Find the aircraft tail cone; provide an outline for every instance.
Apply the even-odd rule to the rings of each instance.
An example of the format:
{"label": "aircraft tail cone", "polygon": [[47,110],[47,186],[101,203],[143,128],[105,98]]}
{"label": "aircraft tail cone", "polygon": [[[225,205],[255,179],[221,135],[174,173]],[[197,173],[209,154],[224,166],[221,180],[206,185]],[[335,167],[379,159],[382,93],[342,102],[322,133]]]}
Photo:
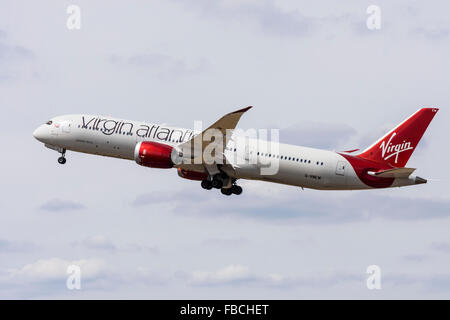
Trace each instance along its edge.
{"label": "aircraft tail cone", "polygon": [[420,184],[427,183],[427,179],[422,178],[417,176],[415,179],[415,184]]}

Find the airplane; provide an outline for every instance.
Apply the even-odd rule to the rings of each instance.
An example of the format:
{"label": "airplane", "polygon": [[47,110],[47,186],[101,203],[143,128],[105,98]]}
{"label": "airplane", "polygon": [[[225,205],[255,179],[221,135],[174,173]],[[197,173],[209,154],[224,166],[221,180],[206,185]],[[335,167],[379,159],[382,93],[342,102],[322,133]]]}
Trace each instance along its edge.
{"label": "airplane", "polygon": [[[66,150],[84,153],[133,160],[141,166],[164,169],[176,168],[179,176],[186,179],[200,181],[203,190],[220,189],[223,195],[241,194],[243,190],[236,182],[240,179],[257,180],[319,190],[355,190],[400,187],[427,183],[426,179],[413,175],[415,168],[405,167],[410,157],[417,146],[425,131],[439,109],[435,108],[421,108],[364,150],[357,149],[338,152],[286,144],[250,137],[234,137],[233,132],[242,115],[252,107],[250,106],[227,114],[203,131],[180,128],[94,115],[81,114],[58,116],[41,125],[33,132],[33,136],[47,147],[60,153],[59,164],[66,164]],[[222,135],[222,139],[204,139],[211,132]],[[214,150],[209,158],[202,156],[211,145]]]}

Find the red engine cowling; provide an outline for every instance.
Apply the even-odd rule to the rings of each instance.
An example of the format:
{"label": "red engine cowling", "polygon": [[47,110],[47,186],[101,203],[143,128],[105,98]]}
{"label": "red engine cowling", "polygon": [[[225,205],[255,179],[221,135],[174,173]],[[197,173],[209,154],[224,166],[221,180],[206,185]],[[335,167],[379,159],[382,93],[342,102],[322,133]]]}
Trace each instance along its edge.
{"label": "red engine cowling", "polygon": [[186,170],[184,169],[178,168],[177,172],[180,177],[191,180],[196,180],[200,181],[204,180],[208,178],[208,174],[203,172],[199,172]]}
{"label": "red engine cowling", "polygon": [[138,143],[135,148],[135,161],[140,165],[148,167],[157,168],[171,168],[175,165],[172,160],[172,153],[176,151],[171,146],[155,142],[144,141]]}

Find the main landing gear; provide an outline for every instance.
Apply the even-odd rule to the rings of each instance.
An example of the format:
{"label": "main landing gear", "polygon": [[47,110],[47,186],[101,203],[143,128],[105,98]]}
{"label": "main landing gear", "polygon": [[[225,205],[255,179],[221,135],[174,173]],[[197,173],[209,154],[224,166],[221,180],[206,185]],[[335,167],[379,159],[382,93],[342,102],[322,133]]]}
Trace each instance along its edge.
{"label": "main landing gear", "polygon": [[238,186],[234,178],[230,186],[229,187],[230,181],[225,179],[231,179],[227,176],[224,176],[219,174],[215,176],[214,176],[212,180],[203,180],[201,183],[202,188],[207,190],[211,190],[212,188],[219,189],[220,189],[222,194],[229,196],[233,194],[237,195],[241,194],[243,190],[242,187]]}
{"label": "main landing gear", "polygon": [[203,189],[210,190],[213,188],[212,183],[210,180],[204,180],[201,182],[201,186]]}
{"label": "main landing gear", "polygon": [[65,154],[66,150],[64,148],[61,153],[61,157],[58,158],[58,163],[61,164],[65,164],[66,162]]}
{"label": "main landing gear", "polygon": [[233,184],[231,188],[230,188],[233,194],[238,195],[240,195],[241,194],[243,190],[241,186],[234,184]]}
{"label": "main landing gear", "polygon": [[243,190],[242,187],[239,186],[235,184],[234,183],[231,187],[227,188],[221,188],[221,193],[225,195],[230,196],[232,194],[239,195],[241,194]]}

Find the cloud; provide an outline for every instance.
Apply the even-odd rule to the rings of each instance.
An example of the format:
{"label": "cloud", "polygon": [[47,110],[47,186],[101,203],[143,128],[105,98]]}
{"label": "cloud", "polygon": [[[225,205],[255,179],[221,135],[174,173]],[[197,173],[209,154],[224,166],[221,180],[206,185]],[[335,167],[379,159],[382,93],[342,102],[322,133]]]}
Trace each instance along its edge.
{"label": "cloud", "polygon": [[21,242],[9,241],[4,239],[0,239],[0,253],[12,253],[25,252],[30,251],[36,248],[36,245],[26,242]]}
{"label": "cloud", "polygon": [[[282,290],[300,288],[319,289],[325,289],[338,288],[345,286],[365,290],[366,286],[367,274],[338,270],[333,271],[311,272],[305,272],[301,274],[291,275],[286,276],[279,273],[259,273],[251,271],[247,266],[238,265],[229,265],[214,271],[196,271],[189,274],[185,279],[189,285],[196,287],[203,287],[236,286],[245,285],[245,287],[270,288]],[[431,291],[436,292],[448,292],[450,289],[450,274],[445,273],[429,275],[406,273],[395,273],[390,273],[384,274],[382,278],[382,285],[385,290],[400,290],[400,288],[409,288],[414,285],[418,290],[419,294],[424,294]]]}
{"label": "cloud", "polygon": [[[40,259],[36,261],[19,267],[0,270],[0,297],[11,298],[15,296],[31,298],[63,297],[72,298],[81,296],[88,297],[93,293],[102,293],[101,297],[120,288],[125,288],[131,285],[133,289],[139,286],[159,286],[167,284],[174,278],[170,275],[156,272],[146,267],[135,267],[131,270],[124,269],[120,271],[112,267],[104,260],[95,258],[87,258],[75,260],[53,257],[54,258]],[[81,273],[81,290],[72,291],[67,289],[66,285],[68,277],[74,273],[68,273],[68,266],[79,266]]]}
{"label": "cloud", "polygon": [[419,279],[422,278],[421,282],[425,290],[433,292],[450,292],[450,274],[436,274],[431,276],[423,278],[422,276],[419,276]]}
{"label": "cloud", "polygon": [[209,238],[202,241],[202,244],[207,246],[228,247],[232,248],[241,247],[249,243],[249,240],[243,237],[234,238],[228,237],[230,238]]}
{"label": "cloud", "polygon": [[275,6],[274,2],[269,0],[257,1],[231,1],[227,0],[217,1],[212,1],[203,0],[199,1],[177,1],[180,3],[187,6],[191,9],[194,8],[203,15],[207,14],[212,17],[230,20],[236,20],[253,23],[259,27],[264,33],[280,36],[304,36],[312,31],[315,25],[313,19],[303,16],[299,11],[284,11]]}
{"label": "cloud", "polygon": [[12,61],[33,59],[34,55],[32,51],[22,46],[16,45],[10,45],[3,43],[0,42],[0,63],[5,62],[12,62]]}
{"label": "cloud", "polygon": [[384,290],[388,290],[394,288],[398,290],[399,287],[405,288],[410,288],[414,286],[418,288],[419,293],[419,297],[423,298],[427,298],[430,293],[435,293],[450,292],[450,273],[437,273],[429,275],[423,274],[401,273],[393,273],[384,275],[382,279],[382,285],[384,286]]}
{"label": "cloud", "polygon": [[[247,214],[255,218],[259,217],[273,220],[280,219],[294,220],[310,223],[346,223],[360,221],[366,221],[372,219],[403,220],[420,220],[445,218],[450,217],[450,210],[446,209],[450,206],[450,201],[445,200],[415,199],[376,195],[371,195],[366,193],[368,191],[355,192],[350,196],[344,200],[339,197],[331,197],[327,198],[326,195],[304,199],[299,204],[298,199],[289,199],[282,207],[280,203],[276,204],[270,204],[263,207],[242,209]],[[342,201],[346,202],[344,205]]]}
{"label": "cloud", "polygon": [[148,245],[135,243],[130,243],[124,247],[124,250],[131,252],[144,253],[156,254],[159,253],[159,249],[155,246]]}
{"label": "cloud", "polygon": [[240,265],[230,265],[215,271],[210,272],[208,271],[197,271],[193,272],[189,281],[190,285],[201,286],[216,285],[231,284],[241,282],[246,282],[254,280],[254,276],[250,274],[248,267]]}
{"label": "cloud", "polygon": [[187,280],[190,285],[195,286],[213,286],[238,285],[268,287],[288,288],[303,287],[326,288],[340,284],[357,282],[364,283],[366,274],[356,274],[345,272],[331,272],[298,275],[294,276],[284,276],[278,273],[265,273],[261,274],[256,272],[252,272],[249,267],[237,264],[232,264],[214,271],[195,271],[191,273]]}
{"label": "cloud", "polygon": [[121,246],[116,244],[105,236],[103,235],[95,235],[86,238],[81,241],[74,242],[73,245],[74,247],[78,247],[86,249],[104,251],[112,253],[122,252],[139,253],[146,253],[155,254],[159,252],[158,247],[144,244],[134,243],[130,243],[126,245]]}
{"label": "cloud", "polygon": [[127,66],[136,68],[136,70],[144,70],[146,71],[151,70],[158,78],[165,79],[171,79],[206,72],[209,68],[209,63],[207,59],[203,58],[200,59],[195,62],[188,62],[184,59],[176,58],[168,55],[156,53],[144,53],[142,54],[138,54],[127,57],[116,55],[111,55],[108,59],[111,64],[118,66]]}
{"label": "cloud", "polygon": [[85,239],[80,242],[76,242],[75,241],[74,246],[80,246],[89,249],[100,250],[104,250],[112,252],[118,251],[116,246],[113,242],[102,235],[94,235],[96,236],[92,236]]}
{"label": "cloud", "polygon": [[36,282],[45,281],[64,280],[68,277],[67,268],[71,265],[75,265],[80,267],[83,280],[97,278],[105,272],[105,264],[104,260],[94,259],[67,260],[55,257],[53,258],[45,259],[41,259],[29,264],[24,265],[23,267],[7,270],[8,278],[22,282]]}
{"label": "cloud", "polygon": [[82,204],[72,201],[68,200],[54,199],[45,203],[39,207],[40,210],[52,212],[62,212],[75,211],[80,210],[86,208]]}
{"label": "cloud", "polygon": [[253,19],[261,28],[263,32],[271,33],[275,35],[288,36],[304,36],[310,33],[314,26],[314,22],[311,18],[304,16],[299,11],[293,11],[285,12],[274,6],[273,3],[266,2],[265,4],[261,5],[240,6],[237,10],[234,10],[233,14],[241,15],[245,18]]}
{"label": "cloud", "polygon": [[162,204],[172,206],[177,204],[172,201],[174,200],[182,202],[186,201],[190,203],[192,199],[190,194],[182,192],[178,193],[176,197],[170,193],[157,191],[157,192],[143,194],[139,195],[132,201],[131,205],[134,207],[139,207],[158,204]]}
{"label": "cloud", "polygon": [[230,0],[212,1],[205,0],[199,1],[178,1],[177,2],[184,4],[191,10],[195,10],[204,17],[224,20],[227,21],[237,21],[240,25],[244,23],[248,25],[256,26],[262,34],[277,37],[305,37],[310,36],[319,31],[325,31],[327,36],[332,35],[339,26],[342,29],[346,29],[358,35],[369,35],[365,20],[366,16],[363,10],[360,16],[347,12],[340,14],[336,14],[317,16],[305,15],[297,9],[288,9],[279,7],[276,1],[270,0],[253,1],[255,0],[239,1]]}
{"label": "cloud", "polygon": [[366,275],[364,274],[357,274],[349,272],[339,271],[327,272],[320,274],[316,273],[312,274],[305,274],[301,275],[284,277],[284,276],[277,274],[269,274],[264,280],[265,285],[282,289],[283,288],[296,288],[300,287],[319,288],[329,288],[335,286],[347,284],[364,284]]}
{"label": "cloud", "polygon": [[310,122],[305,122],[280,130],[280,142],[285,143],[305,146],[325,149],[330,150],[335,150],[347,144],[352,136],[356,135],[356,130],[345,124],[330,124]]}
{"label": "cloud", "polygon": [[165,275],[157,272],[147,267],[138,266],[136,270],[135,274],[132,276],[133,280],[140,284],[149,285],[151,286],[156,285],[166,285],[170,283],[170,282],[174,278],[170,275]]}
{"label": "cloud", "polygon": [[410,34],[417,37],[421,37],[428,40],[433,41],[441,41],[446,40],[449,38],[450,34],[450,29],[448,28],[437,28],[439,27],[433,28],[419,27],[412,30],[411,30]]}
{"label": "cloud", "polygon": [[410,254],[402,256],[402,259],[407,262],[422,262],[428,259],[429,257],[428,255],[422,254]]}
{"label": "cloud", "polygon": [[450,243],[446,242],[435,242],[431,244],[431,248],[438,251],[446,253],[450,253]]}
{"label": "cloud", "polygon": [[[261,182],[243,182],[244,192],[240,197],[225,197],[216,190],[205,191],[200,188],[196,189],[170,193],[160,192],[138,195],[131,205],[135,207],[160,206],[174,214],[193,215],[200,215],[209,219],[230,216],[243,219],[251,219],[263,222],[327,224],[338,224],[379,219],[407,221],[435,219],[441,219],[450,217],[450,201],[446,200],[394,197],[386,194],[381,195],[372,190],[354,191],[345,194],[338,191],[302,191],[298,188],[290,187],[284,187],[282,192],[275,192],[275,186],[271,185],[261,187]],[[272,191],[268,193],[264,192],[264,188]],[[231,200],[233,205],[229,206]],[[253,201],[248,201],[249,197]],[[213,212],[210,208],[214,208]]]}
{"label": "cloud", "polygon": [[6,37],[6,33],[0,30],[0,83],[4,83],[18,78],[27,78],[34,77],[38,74],[34,71],[30,71],[30,67],[29,63],[35,59],[35,54],[29,49],[17,44],[12,44],[8,42]]}

